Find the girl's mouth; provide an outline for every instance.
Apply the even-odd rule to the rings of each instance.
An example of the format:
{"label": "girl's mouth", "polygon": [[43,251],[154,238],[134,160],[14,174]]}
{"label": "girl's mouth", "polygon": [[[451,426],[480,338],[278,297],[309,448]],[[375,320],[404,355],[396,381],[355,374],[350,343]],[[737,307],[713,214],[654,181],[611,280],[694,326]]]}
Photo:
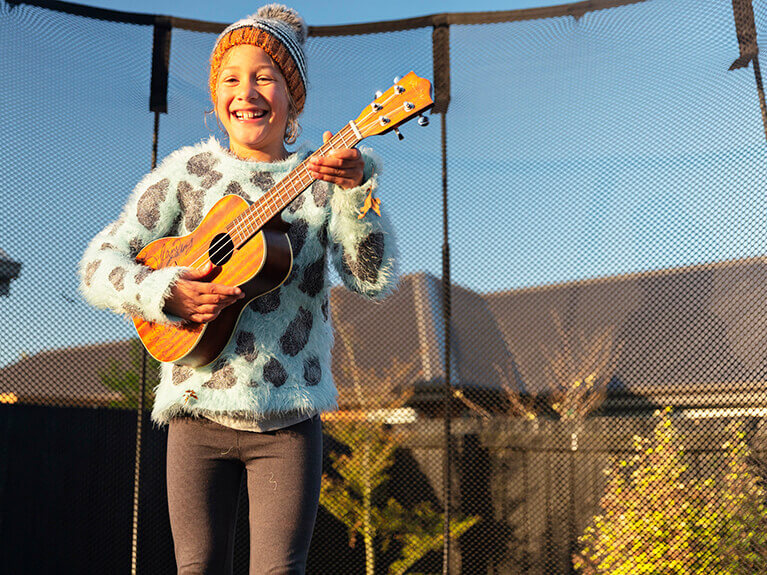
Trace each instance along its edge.
{"label": "girl's mouth", "polygon": [[266,110],[256,110],[252,111],[235,111],[233,114],[238,121],[245,122],[255,121],[260,119],[266,116],[267,114]]}

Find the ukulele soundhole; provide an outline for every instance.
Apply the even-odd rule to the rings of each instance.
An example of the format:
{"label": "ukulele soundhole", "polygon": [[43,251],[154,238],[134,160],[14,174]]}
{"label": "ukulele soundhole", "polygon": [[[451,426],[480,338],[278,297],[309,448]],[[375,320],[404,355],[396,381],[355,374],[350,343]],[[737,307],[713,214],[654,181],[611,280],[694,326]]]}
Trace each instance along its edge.
{"label": "ukulele soundhole", "polygon": [[213,264],[219,266],[223,265],[231,259],[234,249],[234,244],[231,238],[228,234],[220,233],[215,236],[211,242],[208,255]]}

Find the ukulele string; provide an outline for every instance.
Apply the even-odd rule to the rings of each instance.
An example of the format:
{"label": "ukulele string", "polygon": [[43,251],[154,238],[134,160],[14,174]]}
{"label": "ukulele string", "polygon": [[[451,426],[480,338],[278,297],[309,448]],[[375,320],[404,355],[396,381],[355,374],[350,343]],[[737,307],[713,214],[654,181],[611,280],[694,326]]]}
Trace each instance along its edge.
{"label": "ukulele string", "polygon": [[[309,172],[307,166],[308,160],[312,157],[318,155],[322,156],[337,143],[347,145],[351,142],[346,142],[346,138],[354,133],[342,133],[350,127],[348,123],[339,133],[339,137],[337,142],[330,141],[323,145],[311,156],[300,163],[295,170],[297,174],[302,168],[308,176]],[[209,250],[205,250],[188,266],[194,269],[199,269],[208,263],[204,261],[198,268],[198,262],[209,254],[215,257],[219,255],[217,252],[223,248],[225,249],[228,243],[226,237],[218,240],[217,244],[212,246]],[[282,194],[282,190],[277,188],[282,188],[286,191],[287,186],[281,181],[271,192],[264,196],[259,203],[260,206],[267,205],[274,200],[274,196],[278,194]],[[365,124],[370,116],[374,112],[370,112],[361,119],[358,128],[365,131],[371,124]],[[222,259],[229,257],[235,250],[231,249],[220,257]],[[239,232],[241,224],[236,224],[231,230]],[[385,106],[394,95],[382,103]],[[258,215],[264,215],[268,211],[263,209],[263,213]],[[294,192],[297,190],[290,181]],[[252,217],[250,213],[248,218]]]}
{"label": "ukulele string", "polygon": [[[349,123],[337,133],[339,137],[337,142],[331,140],[323,145],[311,155],[300,163],[294,170],[297,175],[302,168],[308,176],[307,162],[314,156],[322,156],[331,149],[333,145],[340,143],[347,146],[350,142],[346,142],[347,136],[354,134]],[[287,186],[282,182],[278,182],[259,202],[255,211],[260,213],[248,213],[246,219],[254,219],[257,223],[258,217],[268,214],[269,203],[275,203],[274,195],[281,195],[283,190],[287,192]],[[227,247],[229,234],[224,236],[207,250],[203,250],[200,254],[188,267],[195,269],[200,269],[206,265],[208,253],[218,259],[218,251]],[[368,112],[359,122],[358,127],[360,131],[368,129],[375,120],[368,121],[371,115],[379,113],[373,110]],[[392,98],[396,98],[399,94],[394,93],[380,105],[386,106]],[[237,223],[232,229],[230,233],[240,231],[242,223]],[[235,247],[219,258],[224,259],[228,257],[234,252]],[[290,183],[294,192],[297,190],[290,179]],[[343,133],[348,128],[351,133]],[[199,263],[202,258],[203,262]]]}
{"label": "ukulele string", "polygon": [[[258,218],[268,214],[267,220],[273,216],[266,208],[275,203],[274,196],[278,195],[282,199],[282,193],[288,189],[283,180],[261,199],[254,210],[248,212],[245,220],[241,223],[236,223],[230,232],[239,233],[243,224],[250,225],[249,220],[255,220],[258,225]],[[336,142],[331,141],[322,145],[316,152],[297,166],[295,170],[296,175],[302,170],[313,180],[308,172],[307,163],[310,158],[318,155],[323,156]],[[197,268],[200,259],[207,259],[206,255],[210,253],[214,256],[219,255],[215,253],[227,244],[226,239],[222,238],[217,245],[212,246],[209,250],[203,252],[192,262],[191,267]],[[375,110],[371,103],[371,109],[359,120],[359,129],[365,130],[371,125],[368,121],[371,115],[377,115],[380,110]],[[350,142],[346,142],[346,138],[352,134],[343,132],[351,129],[349,123],[337,133],[341,143],[348,146]],[[388,105],[393,98],[397,98],[399,94],[393,93],[381,103],[382,107]],[[231,250],[222,256],[222,259],[227,257],[235,250]],[[295,193],[296,189],[291,178],[289,182]]]}
{"label": "ukulele string", "polygon": [[[259,225],[258,218],[267,215],[266,221],[275,215],[264,208],[275,206],[269,204],[276,204],[275,196],[279,195],[283,201],[282,193],[287,191],[287,186],[284,179],[261,199],[255,210],[249,211],[246,218],[242,223],[236,223],[231,232],[239,233],[243,223],[249,225],[253,219]],[[309,173],[307,166],[308,160],[315,156],[322,156],[337,143],[332,140],[322,146],[308,158],[303,161],[293,170],[297,176],[302,169],[310,180],[314,180]],[[336,139],[342,144],[347,146],[353,142],[354,137],[350,137],[350,143],[345,140],[353,134],[352,127],[348,124],[338,132]],[[371,115],[377,115],[381,111],[373,109],[371,104],[371,110],[359,120],[359,130],[367,130],[370,126],[369,120]],[[381,103],[382,107],[388,105],[391,100],[397,98],[400,94],[393,92],[388,98]],[[295,194],[297,190],[293,183],[293,178],[287,178]],[[196,265],[198,260],[207,254],[202,253],[192,265]],[[222,257],[228,257],[234,250],[230,251]],[[220,245],[211,249],[218,250]]]}
{"label": "ukulele string", "polygon": [[[226,238],[222,238],[208,250],[204,250],[192,263],[189,267],[196,269],[200,269],[198,265],[201,259],[209,259],[205,257],[209,254],[215,259],[218,259],[218,252],[223,248],[225,249],[228,243]],[[259,203],[260,206],[266,206],[274,202],[274,198],[277,194],[282,195],[283,191],[287,191],[287,186],[282,183],[275,186],[272,192],[266,195]],[[346,142],[347,137],[353,134],[344,131],[351,126],[347,124],[339,133],[340,138],[336,138],[342,145],[348,145],[352,142]],[[318,155],[322,156],[334,145],[339,142],[330,141],[319,148],[312,156]],[[360,120],[360,129],[366,129],[370,126],[365,124],[372,113],[370,112]],[[307,175],[309,175],[306,159],[295,169],[298,174],[302,168]],[[229,248],[229,251],[221,256],[222,259],[226,258],[232,254],[234,250]],[[238,223],[232,229],[233,232],[239,232],[242,225]],[[296,189],[291,180],[290,183],[295,193]],[[255,215],[264,215],[268,211],[264,209],[262,214]],[[200,265],[204,266],[208,262],[204,262]],[[253,214],[251,213],[247,218],[251,218]]]}
{"label": "ukulele string", "polygon": [[[219,251],[226,248],[229,242],[227,241],[229,234],[224,237],[219,239],[207,249],[204,249],[188,267],[195,269],[200,269],[206,265],[209,253],[215,259],[225,259],[235,251],[231,249],[219,258],[217,256]],[[274,197],[277,193],[282,194],[282,190],[288,189],[284,182],[280,182],[272,189],[272,193],[267,194],[261,198],[256,208],[255,213],[249,214],[247,219],[254,219],[257,223],[258,217],[268,216],[268,209],[270,203],[274,203]],[[320,147],[313,155],[322,154],[332,148],[332,144],[342,143],[347,146],[346,137],[349,135],[344,135],[333,142],[329,142]],[[296,174],[302,168],[307,174],[309,174],[305,159],[295,170]],[[241,222],[232,227],[231,233],[237,233],[244,227]],[[294,192],[296,190],[291,181]]]}

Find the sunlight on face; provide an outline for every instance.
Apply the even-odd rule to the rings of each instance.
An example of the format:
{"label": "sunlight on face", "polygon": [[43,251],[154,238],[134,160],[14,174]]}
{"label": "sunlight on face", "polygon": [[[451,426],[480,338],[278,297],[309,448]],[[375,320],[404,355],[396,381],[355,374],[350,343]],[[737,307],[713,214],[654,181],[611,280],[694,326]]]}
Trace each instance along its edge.
{"label": "sunlight on face", "polygon": [[268,162],[284,159],[287,155],[283,140],[286,128],[289,106],[286,83],[279,69],[265,51],[252,45],[239,45],[230,49],[225,56],[217,83],[216,112],[229,136],[231,150],[240,157]]}

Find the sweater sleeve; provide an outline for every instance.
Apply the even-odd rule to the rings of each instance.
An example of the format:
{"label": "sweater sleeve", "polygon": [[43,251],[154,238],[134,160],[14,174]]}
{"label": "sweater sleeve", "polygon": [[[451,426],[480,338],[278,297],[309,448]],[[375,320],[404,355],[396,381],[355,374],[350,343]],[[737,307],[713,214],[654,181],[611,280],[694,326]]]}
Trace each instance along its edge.
{"label": "sweater sleeve", "polygon": [[172,162],[167,161],[143,178],[135,188],[118,219],[107,226],[94,237],[84,252],[78,267],[80,283],[79,288],[86,301],[98,308],[107,309],[129,316],[138,316],[153,322],[178,324],[182,323],[181,318],[165,313],[163,307],[172,287],[186,267],[170,267],[154,270],[135,261],[136,255],[150,242],[166,235],[174,228],[180,208],[170,174]]}
{"label": "sweater sleeve", "polygon": [[343,282],[347,288],[371,299],[380,299],[386,296],[397,286],[397,257],[395,240],[388,215],[383,208],[379,217],[371,208],[362,219],[358,217],[368,193],[376,194],[381,167],[381,160],[368,149],[361,149],[365,164],[363,182],[359,187],[346,190],[334,185],[330,206],[329,231],[332,242],[331,249],[333,263]]}

